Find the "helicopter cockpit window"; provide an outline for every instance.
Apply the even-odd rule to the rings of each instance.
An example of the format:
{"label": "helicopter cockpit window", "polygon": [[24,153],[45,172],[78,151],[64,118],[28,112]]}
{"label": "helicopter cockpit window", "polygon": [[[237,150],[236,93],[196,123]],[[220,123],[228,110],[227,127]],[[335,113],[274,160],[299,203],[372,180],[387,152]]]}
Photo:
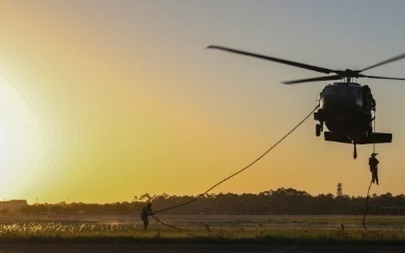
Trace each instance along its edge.
{"label": "helicopter cockpit window", "polygon": [[361,87],[357,86],[348,86],[347,93],[347,94],[354,95],[356,98],[361,99],[362,97],[362,92]]}
{"label": "helicopter cockpit window", "polygon": [[341,85],[339,86],[333,86],[325,87],[323,95],[334,94],[353,96],[359,99],[363,98],[362,97],[362,91],[361,86]]}
{"label": "helicopter cockpit window", "polygon": [[337,94],[338,92],[338,86],[326,86],[323,91],[322,94],[322,96],[326,96],[330,94]]}

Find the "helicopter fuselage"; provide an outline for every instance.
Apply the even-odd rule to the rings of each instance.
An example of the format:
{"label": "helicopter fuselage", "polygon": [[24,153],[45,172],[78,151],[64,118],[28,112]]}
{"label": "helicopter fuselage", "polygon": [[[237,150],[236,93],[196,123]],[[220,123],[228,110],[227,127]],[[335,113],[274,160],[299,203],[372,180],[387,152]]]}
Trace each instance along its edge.
{"label": "helicopter fuselage", "polygon": [[324,139],[328,141],[354,144],[353,158],[357,157],[356,144],[363,144],[388,143],[392,142],[392,133],[377,133],[373,131],[372,123],[375,119],[375,109],[376,103],[371,93],[370,88],[366,85],[363,86],[357,83],[347,82],[328,84],[320,93],[319,107],[318,111],[314,113],[314,118],[320,122],[316,126],[316,134],[318,137],[323,130],[324,123],[330,132],[324,132]]}
{"label": "helicopter fuselage", "polygon": [[[314,115],[316,120],[320,121],[321,131],[325,123],[331,134],[335,135],[343,139],[347,139],[347,142],[359,142],[358,139],[371,136],[372,130],[372,113],[375,109],[375,102],[368,86],[362,86],[357,83],[335,83],[326,86],[320,94],[319,107],[318,111]],[[321,134],[317,131],[317,135]]]}

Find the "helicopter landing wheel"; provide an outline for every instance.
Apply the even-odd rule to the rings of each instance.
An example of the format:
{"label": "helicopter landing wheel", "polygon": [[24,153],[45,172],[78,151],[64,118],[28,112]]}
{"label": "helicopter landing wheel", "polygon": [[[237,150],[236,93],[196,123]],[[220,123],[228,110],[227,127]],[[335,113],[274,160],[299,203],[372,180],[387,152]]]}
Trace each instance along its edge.
{"label": "helicopter landing wheel", "polygon": [[317,124],[316,127],[316,136],[319,137],[321,133],[322,129],[322,126],[319,124]]}
{"label": "helicopter landing wheel", "polygon": [[357,151],[356,144],[354,144],[353,158],[356,159],[357,157]]}

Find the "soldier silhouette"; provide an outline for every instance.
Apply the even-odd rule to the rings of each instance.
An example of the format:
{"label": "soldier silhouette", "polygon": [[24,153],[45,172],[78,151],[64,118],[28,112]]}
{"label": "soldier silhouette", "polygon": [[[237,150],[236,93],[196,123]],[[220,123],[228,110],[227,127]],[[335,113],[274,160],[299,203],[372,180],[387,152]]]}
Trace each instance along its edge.
{"label": "soldier silhouette", "polygon": [[376,157],[377,153],[372,153],[369,159],[370,172],[372,173],[372,183],[376,183],[377,185],[379,184],[378,175],[378,167],[379,161]]}
{"label": "soldier silhouette", "polygon": [[148,216],[153,215],[152,208],[152,203],[148,203],[147,206],[143,207],[141,214],[141,218],[143,222],[144,228],[146,230],[148,228],[149,222]]}

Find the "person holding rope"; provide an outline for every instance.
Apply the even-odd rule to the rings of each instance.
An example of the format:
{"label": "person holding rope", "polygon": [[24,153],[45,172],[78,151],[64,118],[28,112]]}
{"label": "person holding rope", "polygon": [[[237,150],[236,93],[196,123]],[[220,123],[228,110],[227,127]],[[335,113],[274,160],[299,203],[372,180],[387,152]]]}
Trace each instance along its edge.
{"label": "person holding rope", "polygon": [[149,202],[145,207],[143,207],[141,214],[141,218],[143,222],[144,228],[146,230],[147,230],[149,223],[149,221],[148,216],[153,215],[152,208],[152,203]]}
{"label": "person holding rope", "polygon": [[372,153],[370,158],[369,159],[370,172],[372,173],[372,183],[376,183],[377,185],[379,184],[378,177],[378,167],[379,161],[376,157],[377,153]]}

